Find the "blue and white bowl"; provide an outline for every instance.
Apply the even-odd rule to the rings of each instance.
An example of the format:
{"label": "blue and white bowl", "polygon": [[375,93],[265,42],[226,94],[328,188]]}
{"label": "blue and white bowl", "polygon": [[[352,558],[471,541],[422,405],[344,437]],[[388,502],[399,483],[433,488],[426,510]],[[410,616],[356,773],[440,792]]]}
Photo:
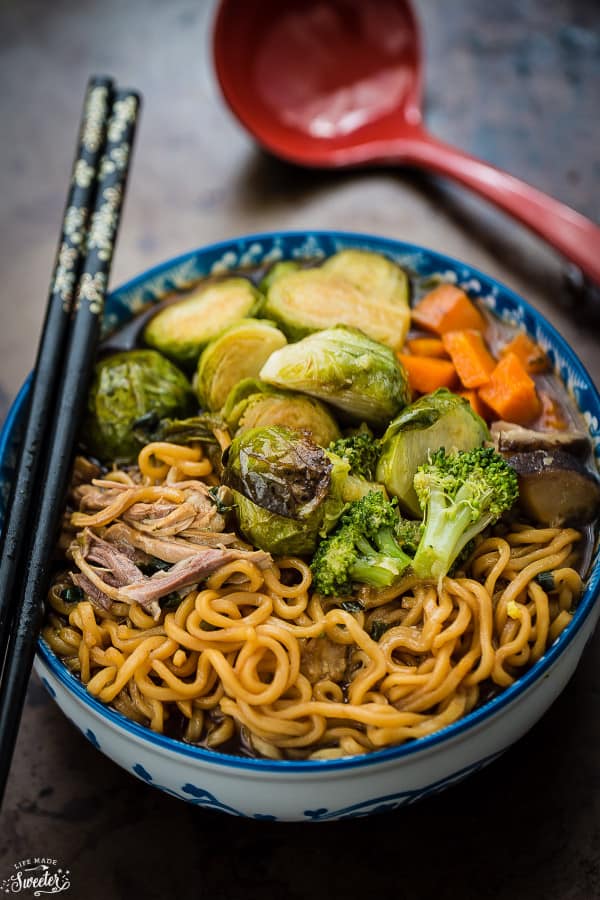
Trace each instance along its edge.
{"label": "blue and white bowl", "polygon": [[[600,561],[596,550],[587,587],[571,623],[537,663],[512,686],[459,721],[430,736],[364,756],[325,761],[274,761],[234,757],[182,743],[151,732],[93,698],[40,639],[34,669],[65,714],[99,750],[137,777],[184,801],[236,815],[275,820],[321,821],[361,816],[406,805],[439,791],[489,763],[530,728],[540,718],[567,684],[595,627],[599,612]],[[547,352],[553,366],[586,419],[597,456],[600,452],[600,398],[581,362],[553,327],[523,300],[498,282],[462,263],[432,251],[388,239],[366,235],[335,232],[266,233],[234,239],[191,252],[151,269],[112,293],[107,304],[104,327],[108,330],[125,323],[149,302],[202,276],[283,259],[324,257],[345,248],[361,248],[381,252],[423,276],[437,274],[466,288],[501,318],[522,325]],[[5,499],[14,467],[15,445],[29,387],[26,382],[11,409],[0,438],[0,497]]]}

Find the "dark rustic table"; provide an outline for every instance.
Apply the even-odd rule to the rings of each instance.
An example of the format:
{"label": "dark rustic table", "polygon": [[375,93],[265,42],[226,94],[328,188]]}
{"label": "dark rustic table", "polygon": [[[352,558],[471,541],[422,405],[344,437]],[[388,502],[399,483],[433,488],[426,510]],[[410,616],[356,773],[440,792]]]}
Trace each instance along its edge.
{"label": "dark rustic table", "polygon": [[[456,256],[490,272],[533,302],[574,346],[600,383],[600,335],[585,310],[586,296],[565,292],[563,264],[548,248],[505,217],[459,189],[412,171],[385,170],[345,174],[303,172],[272,160],[259,151],[226,112],[211,76],[209,40],[213,3],[200,0],[54,0],[4,0],[0,5],[0,167],[2,287],[0,334],[0,412],[3,416],[33,360],[69,171],[84,84],[90,72],[109,72],[144,92],[145,106],[114,272],[114,284],[160,260],[206,242],[245,232],[274,228],[356,228],[421,243]],[[475,900],[589,900],[600,896],[600,636],[595,637],[565,693],[533,731],[490,768],[444,794],[395,814],[331,825],[277,825],[234,819],[186,806],[133,779],[94,750],[66,720],[33,677],[0,823],[0,881],[9,874],[15,861],[31,856],[55,857],[71,870],[70,896],[92,900],[194,896],[251,900],[270,894],[285,898],[373,896]],[[507,169],[598,220],[600,37],[600,6],[593,0],[473,0],[468,3],[417,0],[427,51],[427,117],[433,133]]]}

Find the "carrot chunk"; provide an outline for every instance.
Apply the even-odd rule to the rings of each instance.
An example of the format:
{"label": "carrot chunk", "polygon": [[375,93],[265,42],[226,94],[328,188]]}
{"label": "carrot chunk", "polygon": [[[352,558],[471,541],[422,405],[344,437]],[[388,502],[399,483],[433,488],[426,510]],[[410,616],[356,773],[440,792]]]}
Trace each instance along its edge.
{"label": "carrot chunk", "polygon": [[488,422],[493,417],[490,409],[486,406],[476,390],[471,389],[469,390],[459,391],[459,395],[468,400],[474,412]]}
{"label": "carrot chunk", "polygon": [[405,354],[398,354],[398,358],[406,370],[410,386],[412,390],[422,394],[430,393],[440,387],[452,388],[457,382],[457,375],[454,366],[450,360]]}
{"label": "carrot chunk", "polygon": [[519,358],[523,364],[527,372],[532,373],[540,373],[549,371],[549,361],[543,349],[524,332],[520,332],[508,343],[500,350],[500,356],[503,356],[510,352],[515,353]]}
{"label": "carrot chunk", "polygon": [[534,382],[529,375],[520,359],[516,354],[509,352],[500,360],[491,374],[489,382],[479,389],[479,394],[482,400],[502,419],[522,425],[531,422],[540,412],[541,406]]}
{"label": "carrot chunk", "polygon": [[442,358],[448,358],[448,353],[443,343],[439,338],[433,337],[419,337],[407,340],[407,346],[412,354],[419,356]]}
{"label": "carrot chunk", "polygon": [[485,320],[481,314],[463,290],[451,284],[441,284],[421,299],[412,312],[413,322],[420,327],[440,335],[448,331],[467,329],[476,329],[483,331],[485,327]]}
{"label": "carrot chunk", "polygon": [[462,383],[467,388],[477,388],[487,383],[496,364],[485,344],[481,332],[471,329],[447,332],[442,335],[442,341],[452,360]]}

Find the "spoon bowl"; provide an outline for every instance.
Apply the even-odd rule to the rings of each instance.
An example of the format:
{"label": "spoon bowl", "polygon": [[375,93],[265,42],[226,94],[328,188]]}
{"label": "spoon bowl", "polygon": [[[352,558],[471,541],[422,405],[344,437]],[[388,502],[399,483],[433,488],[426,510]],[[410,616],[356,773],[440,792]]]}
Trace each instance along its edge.
{"label": "spoon bowl", "polygon": [[422,82],[422,57],[417,21],[407,0],[221,0],[215,23],[214,44],[215,67],[222,91],[233,113],[260,144],[275,155],[300,165],[321,168],[394,163],[414,165],[451,177],[490,200],[547,241],[591,278],[600,283],[600,228],[581,214],[512,176],[438,140],[425,130],[421,108]]}

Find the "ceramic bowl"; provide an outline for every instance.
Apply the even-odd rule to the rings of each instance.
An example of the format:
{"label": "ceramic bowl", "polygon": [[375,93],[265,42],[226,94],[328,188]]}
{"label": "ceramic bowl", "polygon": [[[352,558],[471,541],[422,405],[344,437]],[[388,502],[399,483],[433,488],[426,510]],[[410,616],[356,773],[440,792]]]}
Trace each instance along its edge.
{"label": "ceramic bowl", "polygon": [[[566,685],[596,624],[600,608],[598,601],[600,561],[596,552],[586,591],[569,626],[531,669],[501,694],[442,731],[416,741],[363,756],[329,761],[275,761],[231,757],[163,737],[129,720],[89,695],[79,682],[40,639],[34,667],[46,688],[66,715],[97,748],[133,775],[176,797],[196,805],[256,819],[319,821],[356,817],[409,804],[441,790],[486,765],[521,736],[541,717]],[[581,362],[553,327],[523,300],[498,282],[462,263],[423,248],[369,235],[332,232],[267,233],[234,239],[191,252],[151,269],[112,293],[107,304],[105,325],[106,331],[126,322],[149,302],[206,275],[283,259],[325,257],[344,248],[363,248],[383,253],[422,276],[437,274],[464,287],[494,313],[525,328],[546,351],[555,370],[586,419],[597,457],[600,453],[600,398]],[[14,463],[15,443],[29,387],[25,383],[10,412],[0,440],[0,488],[6,497]]]}

